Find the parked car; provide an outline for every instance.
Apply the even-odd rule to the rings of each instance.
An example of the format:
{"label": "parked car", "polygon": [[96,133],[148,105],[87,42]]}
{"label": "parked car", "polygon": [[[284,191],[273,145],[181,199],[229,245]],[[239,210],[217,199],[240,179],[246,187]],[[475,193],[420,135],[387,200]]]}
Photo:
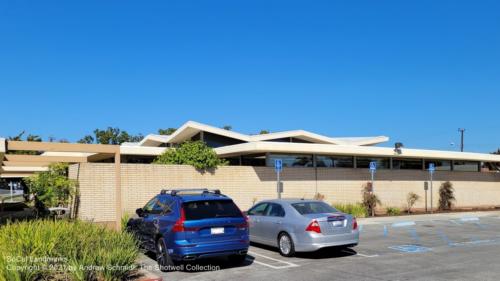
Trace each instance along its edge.
{"label": "parked car", "polygon": [[190,261],[202,258],[228,256],[232,262],[243,262],[246,257],[249,245],[249,233],[247,219],[233,201],[218,190],[198,189],[185,189],[183,190],[164,190],[152,199],[142,208],[136,210],[138,217],[130,219],[127,224],[127,230],[135,234],[144,249],[155,253],[160,268],[165,271],[172,270],[175,266],[175,261]]}
{"label": "parked car", "polygon": [[317,250],[321,248],[337,246],[349,247],[353,247],[357,245],[359,241],[359,233],[356,220],[353,216],[341,212],[321,201],[313,200],[291,199],[279,199],[263,201],[258,203],[247,212],[250,229],[250,241],[271,246],[278,247],[280,254],[287,257],[292,256],[297,252],[307,252]]}

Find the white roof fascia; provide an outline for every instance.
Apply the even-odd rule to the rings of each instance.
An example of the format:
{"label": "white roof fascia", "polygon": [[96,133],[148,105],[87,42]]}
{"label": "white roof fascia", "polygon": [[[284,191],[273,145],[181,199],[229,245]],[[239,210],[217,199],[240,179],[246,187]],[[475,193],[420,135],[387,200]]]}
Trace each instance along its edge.
{"label": "white roof fascia", "polygon": [[393,148],[383,147],[362,146],[348,145],[315,144],[270,142],[251,142],[247,143],[215,148],[215,152],[221,157],[225,157],[243,154],[262,153],[270,152],[275,153],[311,154],[342,155],[364,156],[375,157],[415,158],[458,160],[480,161],[489,162],[500,162],[500,155],[477,153],[431,150],[409,149],[403,148],[401,154],[396,153]]}
{"label": "white roof fascia", "polygon": [[157,156],[163,153],[168,148],[164,147],[160,147],[130,146],[120,146],[120,154],[123,155],[136,155],[153,156]]}
{"label": "white roof fascia", "polygon": [[3,166],[2,169],[5,172],[39,172],[48,171],[48,167],[40,166]]}
{"label": "white roof fascia", "polygon": [[178,129],[172,134],[170,136],[168,142],[173,143],[179,143],[193,136],[199,132],[203,131],[219,135],[248,142],[251,138],[247,135],[246,135],[232,131],[219,128],[207,125],[192,121],[188,121],[182,126]]}

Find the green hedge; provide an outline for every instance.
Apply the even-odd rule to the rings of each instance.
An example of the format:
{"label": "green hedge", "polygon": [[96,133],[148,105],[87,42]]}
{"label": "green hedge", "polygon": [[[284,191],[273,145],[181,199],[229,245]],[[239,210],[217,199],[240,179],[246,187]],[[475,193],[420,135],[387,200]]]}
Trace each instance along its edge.
{"label": "green hedge", "polygon": [[353,204],[349,203],[345,204],[341,203],[337,203],[332,204],[332,206],[341,212],[350,214],[358,218],[363,218],[367,216],[368,212],[366,208],[362,204],[358,203]]}
{"label": "green hedge", "polygon": [[92,223],[78,221],[74,222],[68,221],[56,221],[41,220],[7,224],[0,227],[0,281],[63,280],[124,280],[137,270],[135,262],[138,255],[138,249],[136,241],[132,235],[124,232],[117,232]]}

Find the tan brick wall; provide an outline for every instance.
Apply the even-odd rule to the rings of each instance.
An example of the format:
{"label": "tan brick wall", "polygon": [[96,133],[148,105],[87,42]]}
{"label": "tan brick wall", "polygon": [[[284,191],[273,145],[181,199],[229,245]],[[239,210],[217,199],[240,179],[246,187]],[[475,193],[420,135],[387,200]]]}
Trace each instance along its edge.
{"label": "tan brick wall", "polygon": [[[265,167],[231,166],[221,167],[213,172],[201,173],[189,166],[140,164],[121,164],[122,201],[124,210],[129,213],[133,213],[135,209],[141,207],[152,197],[162,189],[175,188],[189,188],[198,187],[217,188],[234,199],[242,209],[248,209],[252,204],[254,198],[261,200],[276,197],[276,176],[273,168]],[[286,168],[283,173],[284,192],[283,197],[312,198],[316,192],[324,194],[327,202],[359,202],[361,198],[361,187],[371,178],[367,169],[353,169],[309,168]],[[115,221],[114,203],[114,164],[100,163],[82,163],[77,174],[78,165],[71,166],[70,173],[74,178],[78,174],[81,198],[79,216],[84,219],[93,219],[98,222]],[[453,183],[458,206],[463,207],[500,205],[500,174],[457,172],[436,172],[434,184],[434,206],[437,206],[439,185],[444,181],[449,180]],[[424,182],[429,177],[425,171],[413,171],[379,170],[376,175],[375,190],[384,206],[404,207],[406,195],[412,190],[423,198],[417,203],[416,208],[424,208]]]}

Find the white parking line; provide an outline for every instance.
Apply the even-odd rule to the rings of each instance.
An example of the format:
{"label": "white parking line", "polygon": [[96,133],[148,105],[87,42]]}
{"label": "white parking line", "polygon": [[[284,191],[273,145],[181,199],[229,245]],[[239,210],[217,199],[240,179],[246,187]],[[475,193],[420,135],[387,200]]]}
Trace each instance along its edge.
{"label": "white parking line", "polygon": [[364,257],[370,258],[374,257],[378,257],[379,256],[378,254],[372,255],[368,255],[353,251],[346,250],[342,250],[342,252],[350,254],[352,254]]}
{"label": "white parking line", "polygon": [[277,262],[282,263],[287,265],[281,266],[276,266],[259,261],[258,261],[254,259],[253,262],[265,266],[275,269],[283,269],[293,267],[299,267],[299,265],[295,264],[290,262],[284,261],[270,257],[251,251],[247,252],[252,255],[261,257],[267,259]]}

